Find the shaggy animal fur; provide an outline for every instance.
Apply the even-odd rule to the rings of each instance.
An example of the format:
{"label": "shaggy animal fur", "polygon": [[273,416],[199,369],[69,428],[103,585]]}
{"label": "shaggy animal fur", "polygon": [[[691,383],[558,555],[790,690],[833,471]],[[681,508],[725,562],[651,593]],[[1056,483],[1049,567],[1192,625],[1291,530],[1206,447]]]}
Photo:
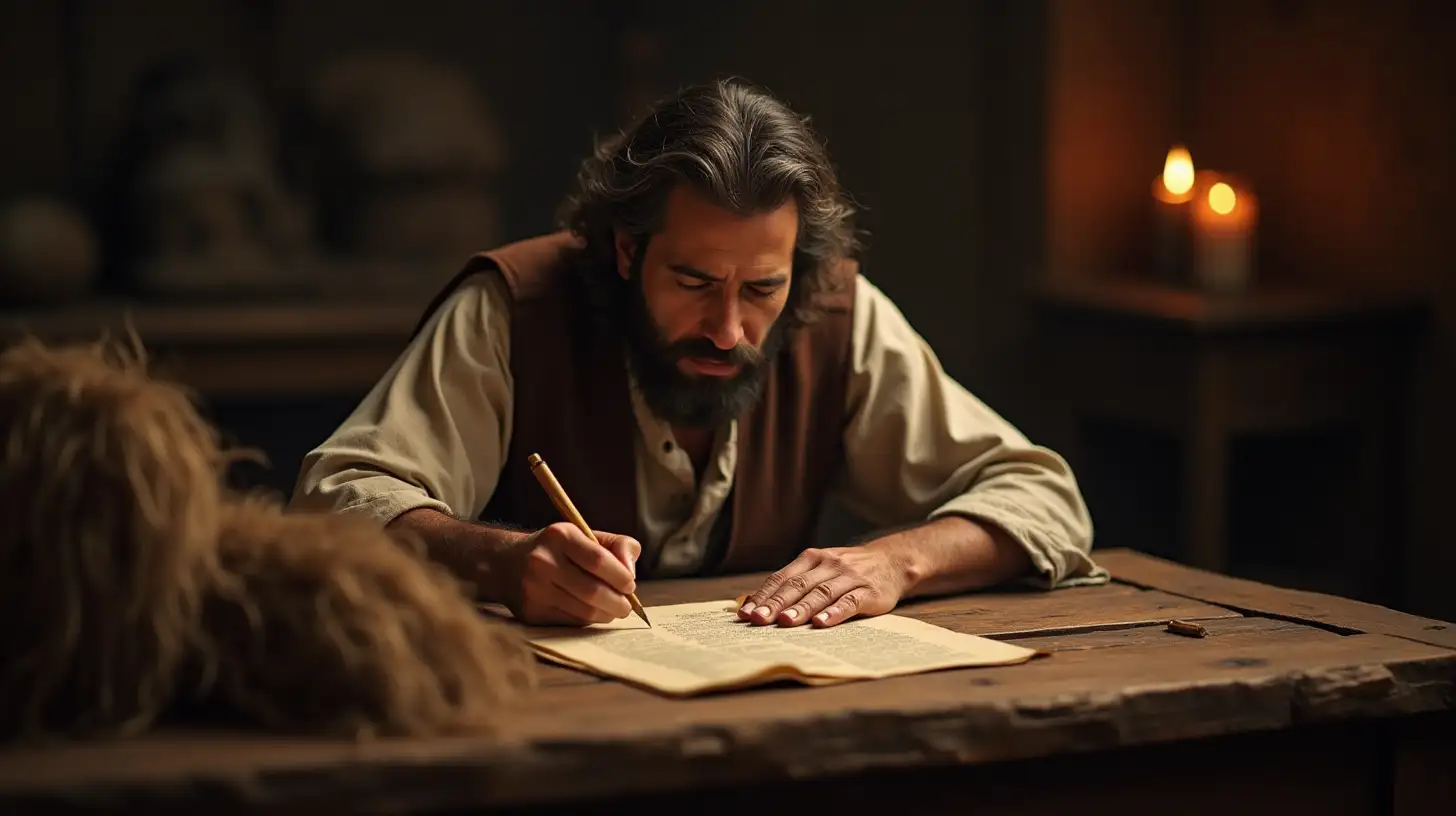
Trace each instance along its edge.
{"label": "shaggy animal fur", "polygon": [[6,507],[0,514],[0,643],[6,658],[0,668],[0,725],[6,735],[127,733],[144,729],[161,713],[173,695],[177,669],[195,644],[202,597],[215,570],[223,459],[213,430],[202,421],[182,389],[146,378],[142,353],[107,343],[51,349],[29,341],[0,353],[0,492]]}
{"label": "shaggy animal fur", "polygon": [[225,577],[206,604],[206,628],[220,639],[213,704],[242,718],[267,725],[351,735],[412,735],[491,730],[508,703],[533,686],[535,665],[529,648],[516,631],[482,616],[451,576],[367,520],[331,515],[289,515],[267,499],[253,497],[225,507],[220,546]]}
{"label": "shaggy animal fur", "polygon": [[286,515],[275,501],[228,492],[223,477],[229,458],[183,389],[148,376],[141,352],[106,343],[51,348],[27,341],[0,354],[0,493],[7,505],[0,517],[0,629],[0,739],[134,734],[171,715],[206,713],[267,727],[365,736],[489,730],[508,701],[534,683],[534,663],[527,646],[506,624],[484,619],[446,573],[376,524],[339,515]]}

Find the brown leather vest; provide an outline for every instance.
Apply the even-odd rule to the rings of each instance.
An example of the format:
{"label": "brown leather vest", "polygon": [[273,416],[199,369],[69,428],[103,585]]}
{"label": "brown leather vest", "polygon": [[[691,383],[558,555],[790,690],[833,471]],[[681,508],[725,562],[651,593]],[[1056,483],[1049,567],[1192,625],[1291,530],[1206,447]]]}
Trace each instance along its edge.
{"label": "brown leather vest", "polygon": [[[592,528],[639,537],[634,452],[634,424],[622,338],[603,335],[562,273],[572,238],[563,232],[524,240],[475,255],[427,308],[426,319],[466,278],[498,268],[513,298],[511,368],[514,381],[514,415],[510,447],[497,487],[480,520],[534,529],[562,520],[525,462],[532,452],[541,454]],[[762,399],[739,418],[737,470],[715,553],[710,552],[702,573],[778,569],[796,556],[810,543],[829,485],[841,463],[856,264],[847,260],[836,270],[837,290],[821,298],[821,317],[796,332],[770,366]],[[643,559],[638,574],[649,578],[653,566]]]}

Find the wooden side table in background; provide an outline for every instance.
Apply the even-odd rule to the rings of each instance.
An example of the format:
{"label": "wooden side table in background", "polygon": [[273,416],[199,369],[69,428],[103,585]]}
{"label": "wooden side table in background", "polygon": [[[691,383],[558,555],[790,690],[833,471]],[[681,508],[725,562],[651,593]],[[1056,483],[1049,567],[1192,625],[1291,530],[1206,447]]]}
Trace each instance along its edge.
{"label": "wooden side table in background", "polygon": [[1408,383],[1415,331],[1420,325],[1423,301],[1411,295],[1293,289],[1257,291],[1240,297],[1218,296],[1138,281],[1097,280],[1044,287],[1036,296],[1038,336],[1056,368],[1050,375],[1073,435],[1067,456],[1074,461],[1086,455],[1082,435],[1089,420],[1109,420],[1138,431],[1171,434],[1182,447],[1177,557],[1194,566],[1224,572],[1230,569],[1229,515],[1230,448],[1235,439],[1246,434],[1338,432],[1357,440],[1357,465],[1342,475],[1344,506],[1326,509],[1344,516],[1348,536],[1335,562],[1346,581],[1365,599],[1388,604],[1398,602],[1405,509],[1401,499],[1403,430],[1409,422]]}

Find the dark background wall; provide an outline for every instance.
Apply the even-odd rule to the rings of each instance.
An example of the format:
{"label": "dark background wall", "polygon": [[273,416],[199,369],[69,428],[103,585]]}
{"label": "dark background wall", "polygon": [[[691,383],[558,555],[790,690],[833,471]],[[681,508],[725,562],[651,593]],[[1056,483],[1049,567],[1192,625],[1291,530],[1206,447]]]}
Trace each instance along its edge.
{"label": "dark background wall", "polygon": [[[1437,2],[1169,2],[1126,0],[1093,3],[1068,0],[1051,4],[1048,104],[1047,275],[1082,279],[1141,267],[1148,235],[1143,227],[1148,185],[1160,170],[1167,144],[1185,142],[1201,166],[1238,169],[1250,178],[1262,201],[1259,275],[1263,280],[1319,286],[1359,285],[1381,289],[1413,288],[1424,293],[1432,323],[1411,361],[1414,379],[1406,421],[1405,509],[1384,524],[1385,535],[1362,546],[1390,550],[1397,537],[1407,548],[1404,583],[1408,606],[1448,617],[1456,611],[1456,597],[1445,580],[1456,566],[1456,544],[1450,526],[1451,460],[1456,451],[1456,274],[1452,261],[1452,151],[1456,76],[1448,9]],[[1237,470],[1236,535],[1248,549],[1301,546],[1314,560],[1330,535],[1340,499],[1336,484],[1351,462],[1330,446],[1278,440],[1248,449]],[[1270,499],[1282,482],[1301,502],[1282,507]],[[1156,470],[1157,455],[1128,450],[1136,462]],[[1155,500],[1142,504],[1158,516]]]}
{"label": "dark background wall", "polygon": [[[814,118],[863,210],[862,225],[871,232],[868,275],[896,300],[951,373],[1038,440],[1059,446],[1066,426],[1038,356],[1031,295],[1043,281],[1142,274],[1148,188],[1170,143],[1185,141],[1201,164],[1238,167],[1252,178],[1264,203],[1260,277],[1317,284],[1352,281],[1428,288],[1437,327],[1418,349],[1416,394],[1408,417],[1410,502],[1393,528],[1411,550],[1405,607],[1456,618],[1444,578],[1456,565],[1446,511],[1456,398],[1456,288],[1449,258],[1453,70],[1445,8],[1437,2],[1066,0],[733,3],[416,0],[408,3],[318,0],[139,0],[122,4],[75,0],[0,1],[0,93],[9,113],[0,134],[0,198],[41,191],[92,204],[142,71],[176,51],[202,54],[240,68],[281,108],[323,65],[347,53],[381,48],[418,50],[461,68],[477,83],[505,130],[511,156],[500,187],[507,239],[548,230],[556,203],[593,138],[618,126],[640,102],[687,81],[734,73],[765,85]],[[1272,547],[1291,537],[1317,541],[1329,492],[1318,471],[1346,466],[1325,448],[1290,443],[1244,456],[1234,514],[1241,534]],[[330,430],[360,395],[350,391],[302,400],[231,397],[208,405],[237,439],[267,449],[274,467],[251,477],[287,490],[303,451]],[[1169,506],[1158,498],[1170,452],[1155,444],[1115,441],[1131,475],[1088,486],[1102,547],[1162,537]],[[1291,457],[1316,463],[1299,507],[1271,507],[1259,503]],[[1162,509],[1142,517],[1138,497]]]}

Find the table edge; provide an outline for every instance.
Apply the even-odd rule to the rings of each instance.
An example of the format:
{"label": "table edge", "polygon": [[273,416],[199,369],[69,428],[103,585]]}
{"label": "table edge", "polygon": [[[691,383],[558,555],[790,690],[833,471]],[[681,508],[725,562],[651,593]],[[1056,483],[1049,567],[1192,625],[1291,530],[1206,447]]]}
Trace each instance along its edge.
{"label": "table edge", "polygon": [[1456,650],[1456,623],[1418,616],[1378,605],[1322,593],[1285,588],[1199,569],[1126,548],[1113,548],[1094,552],[1093,556],[1099,565],[1109,570],[1114,581],[1225,607],[1241,613],[1281,619],[1345,634],[1360,633],[1389,635],[1432,646]]}

